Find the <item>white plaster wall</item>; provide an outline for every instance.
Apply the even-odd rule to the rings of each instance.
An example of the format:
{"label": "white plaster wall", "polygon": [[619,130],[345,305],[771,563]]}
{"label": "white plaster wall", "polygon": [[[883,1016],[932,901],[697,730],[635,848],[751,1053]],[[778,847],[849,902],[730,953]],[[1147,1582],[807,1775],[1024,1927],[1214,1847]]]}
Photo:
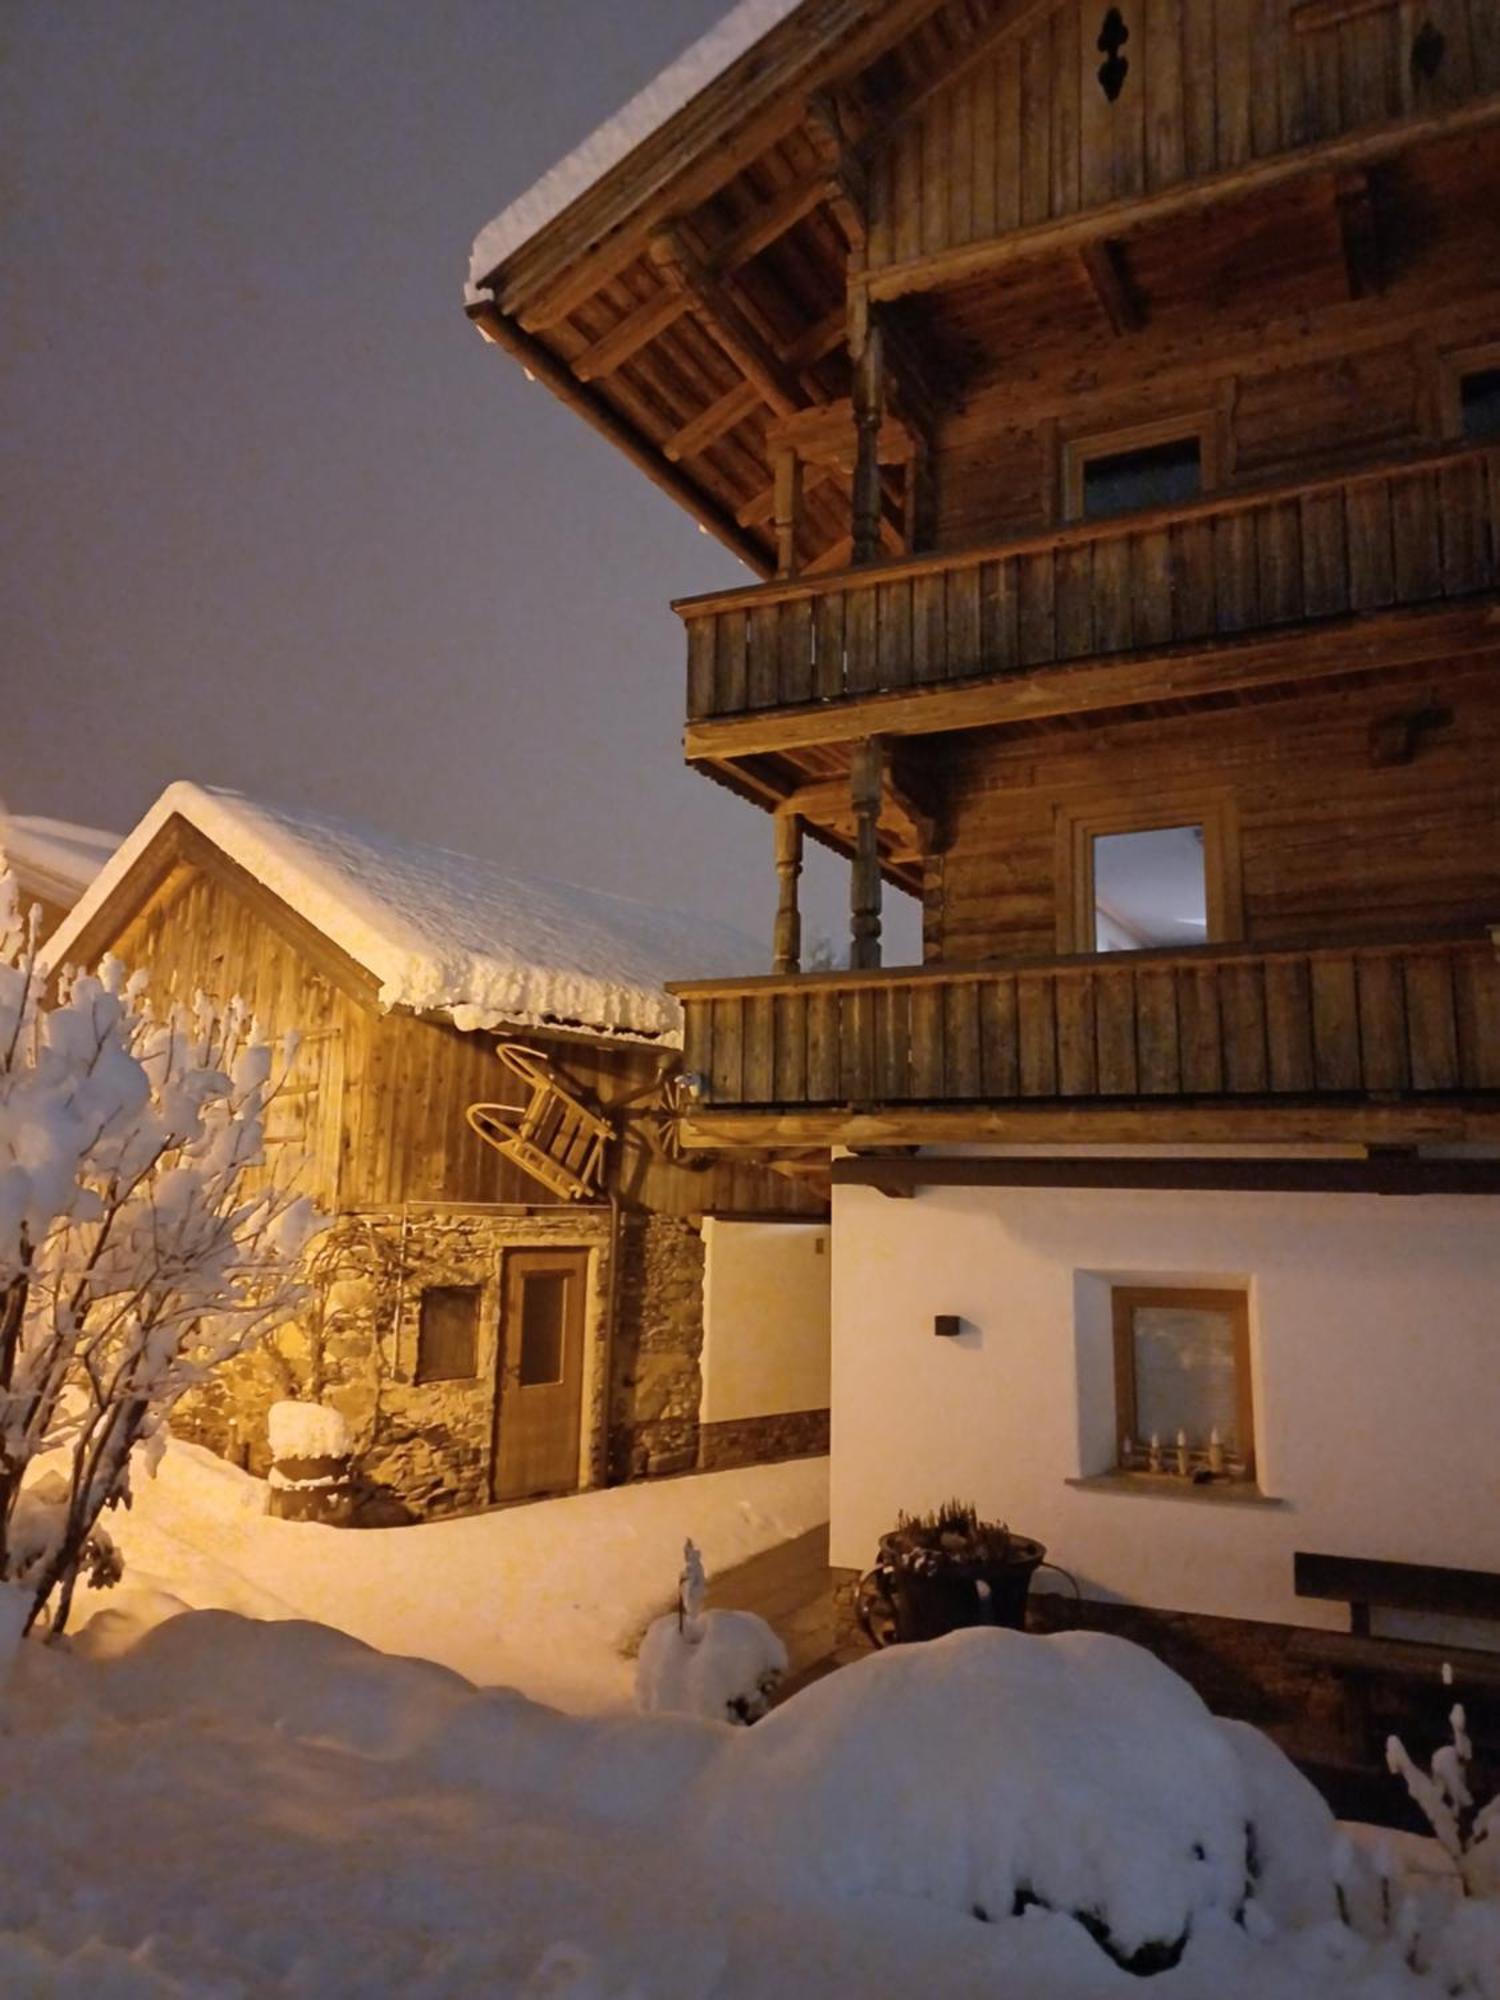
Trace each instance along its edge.
{"label": "white plaster wall", "polygon": [[704,1225],[705,1252],[702,1422],[708,1423],[828,1408],[830,1389],[830,1279],[829,1232],[826,1224],[735,1222],[709,1218]]}
{"label": "white plaster wall", "polygon": [[[1294,1597],[1293,1549],[1500,1568],[1500,1202],[1483,1198],[964,1189],[927,1189],[908,1201],[856,1187],[834,1189],[832,1561],[866,1568],[899,1509],[925,1509],[954,1494],[1042,1540],[1088,1595],[1215,1614],[1338,1626],[1346,1614]],[[1064,1482],[1109,1468],[1114,1451],[1114,1393],[1108,1293],[1110,1282],[1248,1286],[1259,1487],[1283,1506],[1081,1491]],[[938,1313],[960,1314],[967,1324],[957,1339],[933,1336]]]}

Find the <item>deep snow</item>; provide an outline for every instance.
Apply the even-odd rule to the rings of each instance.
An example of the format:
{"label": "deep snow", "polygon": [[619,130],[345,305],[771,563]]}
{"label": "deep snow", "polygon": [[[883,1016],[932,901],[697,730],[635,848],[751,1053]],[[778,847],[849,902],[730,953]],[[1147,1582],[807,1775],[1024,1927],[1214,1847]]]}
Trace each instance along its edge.
{"label": "deep snow", "polygon": [[[1042,1640],[991,1630],[875,1657],[815,1685],[748,1732],[674,1716],[572,1719],[424,1663],[385,1658],[326,1628],[190,1613],[144,1634],[118,1612],[95,1619],[70,1652],[27,1642],[0,1715],[0,1991],[123,2000],[162,1995],[521,2000],[826,2000],[933,1993],[957,2000],[1436,2000],[1445,1983],[1407,1972],[1399,1944],[1327,1922],[1335,1832],[1324,1808],[1263,1740],[1251,1757],[1165,1669],[1120,1641],[1083,1633]],[[1075,1919],[1037,1906],[1007,1915],[1023,1885],[1065,1900],[1088,1896],[1119,1939],[1193,1921],[1181,1965],[1145,1983],[1118,1969]],[[1245,1921],[1237,1923],[1252,1815],[1264,1868]],[[1344,1867],[1368,1905],[1370,1871]]]}
{"label": "deep snow", "polygon": [[125,1583],[113,1592],[81,1596],[79,1612],[128,1606],[137,1620],[178,1607],[233,1610],[261,1618],[315,1617],[390,1653],[424,1656],[483,1684],[512,1686],[553,1705],[580,1712],[631,1706],[634,1650],[649,1621],[675,1601],[684,1533],[692,1532],[714,1574],[805,1532],[827,1519],[827,1460],[814,1459],[637,1484],[414,1527],[353,1531],[267,1518],[265,1485],[199,1448],[172,1439],[155,1477],[137,1476],[132,1508],[108,1516],[110,1532],[126,1558]]}

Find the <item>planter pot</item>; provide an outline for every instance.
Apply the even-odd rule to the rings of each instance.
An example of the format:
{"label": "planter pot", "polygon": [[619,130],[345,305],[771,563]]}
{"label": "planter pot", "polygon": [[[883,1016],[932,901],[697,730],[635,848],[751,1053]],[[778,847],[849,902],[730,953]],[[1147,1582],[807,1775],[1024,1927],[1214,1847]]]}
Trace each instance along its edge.
{"label": "planter pot", "polygon": [[944,1558],[931,1566],[915,1567],[906,1551],[897,1552],[890,1537],[883,1538],[878,1573],[890,1602],[896,1640],[903,1643],[940,1637],[951,1631],[989,1624],[1024,1629],[1025,1607],[1032,1576],[1045,1558],[1044,1546],[1024,1536],[1013,1535],[1004,1559],[966,1560],[961,1557]]}

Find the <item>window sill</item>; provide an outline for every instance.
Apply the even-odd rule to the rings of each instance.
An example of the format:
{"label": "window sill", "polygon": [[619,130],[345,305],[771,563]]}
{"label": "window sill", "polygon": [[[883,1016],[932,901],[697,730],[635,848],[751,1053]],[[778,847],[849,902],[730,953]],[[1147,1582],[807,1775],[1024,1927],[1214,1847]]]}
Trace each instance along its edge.
{"label": "window sill", "polygon": [[1280,1509],[1289,1504],[1283,1499],[1265,1494],[1253,1482],[1222,1480],[1196,1485],[1178,1475],[1165,1473],[1111,1471],[1106,1473],[1067,1479],[1064,1484],[1082,1492],[1171,1500],[1209,1506],[1223,1505]]}

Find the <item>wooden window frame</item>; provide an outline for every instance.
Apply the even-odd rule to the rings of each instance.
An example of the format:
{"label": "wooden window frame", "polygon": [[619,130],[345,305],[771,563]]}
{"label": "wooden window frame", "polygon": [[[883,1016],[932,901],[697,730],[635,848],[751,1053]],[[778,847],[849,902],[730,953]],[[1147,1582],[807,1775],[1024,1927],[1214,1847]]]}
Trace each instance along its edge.
{"label": "wooden window frame", "polygon": [[1205,498],[1221,488],[1228,460],[1224,411],[1211,408],[1176,415],[1129,427],[1096,432],[1066,440],[1062,445],[1061,470],[1063,519],[1068,523],[1080,523],[1087,519],[1129,521],[1135,513],[1158,511],[1154,509],[1128,510],[1117,515],[1089,517],[1084,512],[1084,476],[1087,465],[1097,459],[1117,456],[1196,438],[1199,446],[1200,498]]}
{"label": "wooden window frame", "polygon": [[[1059,804],[1056,813],[1056,883],[1057,949],[1062,955],[1097,954],[1093,841],[1100,836],[1165,829],[1186,824],[1203,828],[1206,919],[1205,944],[1237,943],[1244,938],[1244,920],[1239,816],[1232,793],[1219,789],[1185,787],[1140,798],[1105,799],[1082,805]],[[1162,949],[1194,949],[1187,945]]]}
{"label": "wooden window frame", "polygon": [[1462,400],[1462,381],[1469,375],[1500,369],[1500,340],[1443,352],[1440,358],[1440,414],[1443,442],[1460,444],[1465,442]]}
{"label": "wooden window frame", "polygon": [[[1121,1445],[1126,1438],[1140,1442],[1136,1397],[1134,1313],[1141,1306],[1224,1313],[1232,1319],[1239,1458],[1237,1469],[1229,1476],[1236,1485],[1254,1485],[1257,1476],[1251,1365],[1248,1292],[1239,1289],[1156,1285],[1112,1285],[1111,1291],[1116,1413],[1115,1454],[1118,1469],[1132,1470],[1121,1462]],[[1170,1453],[1173,1441],[1163,1440],[1163,1448]]]}
{"label": "wooden window frame", "polygon": [[[447,1282],[422,1285],[418,1294],[414,1350],[412,1358],[412,1386],[426,1387],[452,1383],[476,1383],[483,1375],[485,1310],[489,1287],[477,1282]],[[473,1302],[473,1367],[466,1373],[428,1373],[423,1367],[423,1309],[429,1294],[436,1292],[471,1294]]]}

